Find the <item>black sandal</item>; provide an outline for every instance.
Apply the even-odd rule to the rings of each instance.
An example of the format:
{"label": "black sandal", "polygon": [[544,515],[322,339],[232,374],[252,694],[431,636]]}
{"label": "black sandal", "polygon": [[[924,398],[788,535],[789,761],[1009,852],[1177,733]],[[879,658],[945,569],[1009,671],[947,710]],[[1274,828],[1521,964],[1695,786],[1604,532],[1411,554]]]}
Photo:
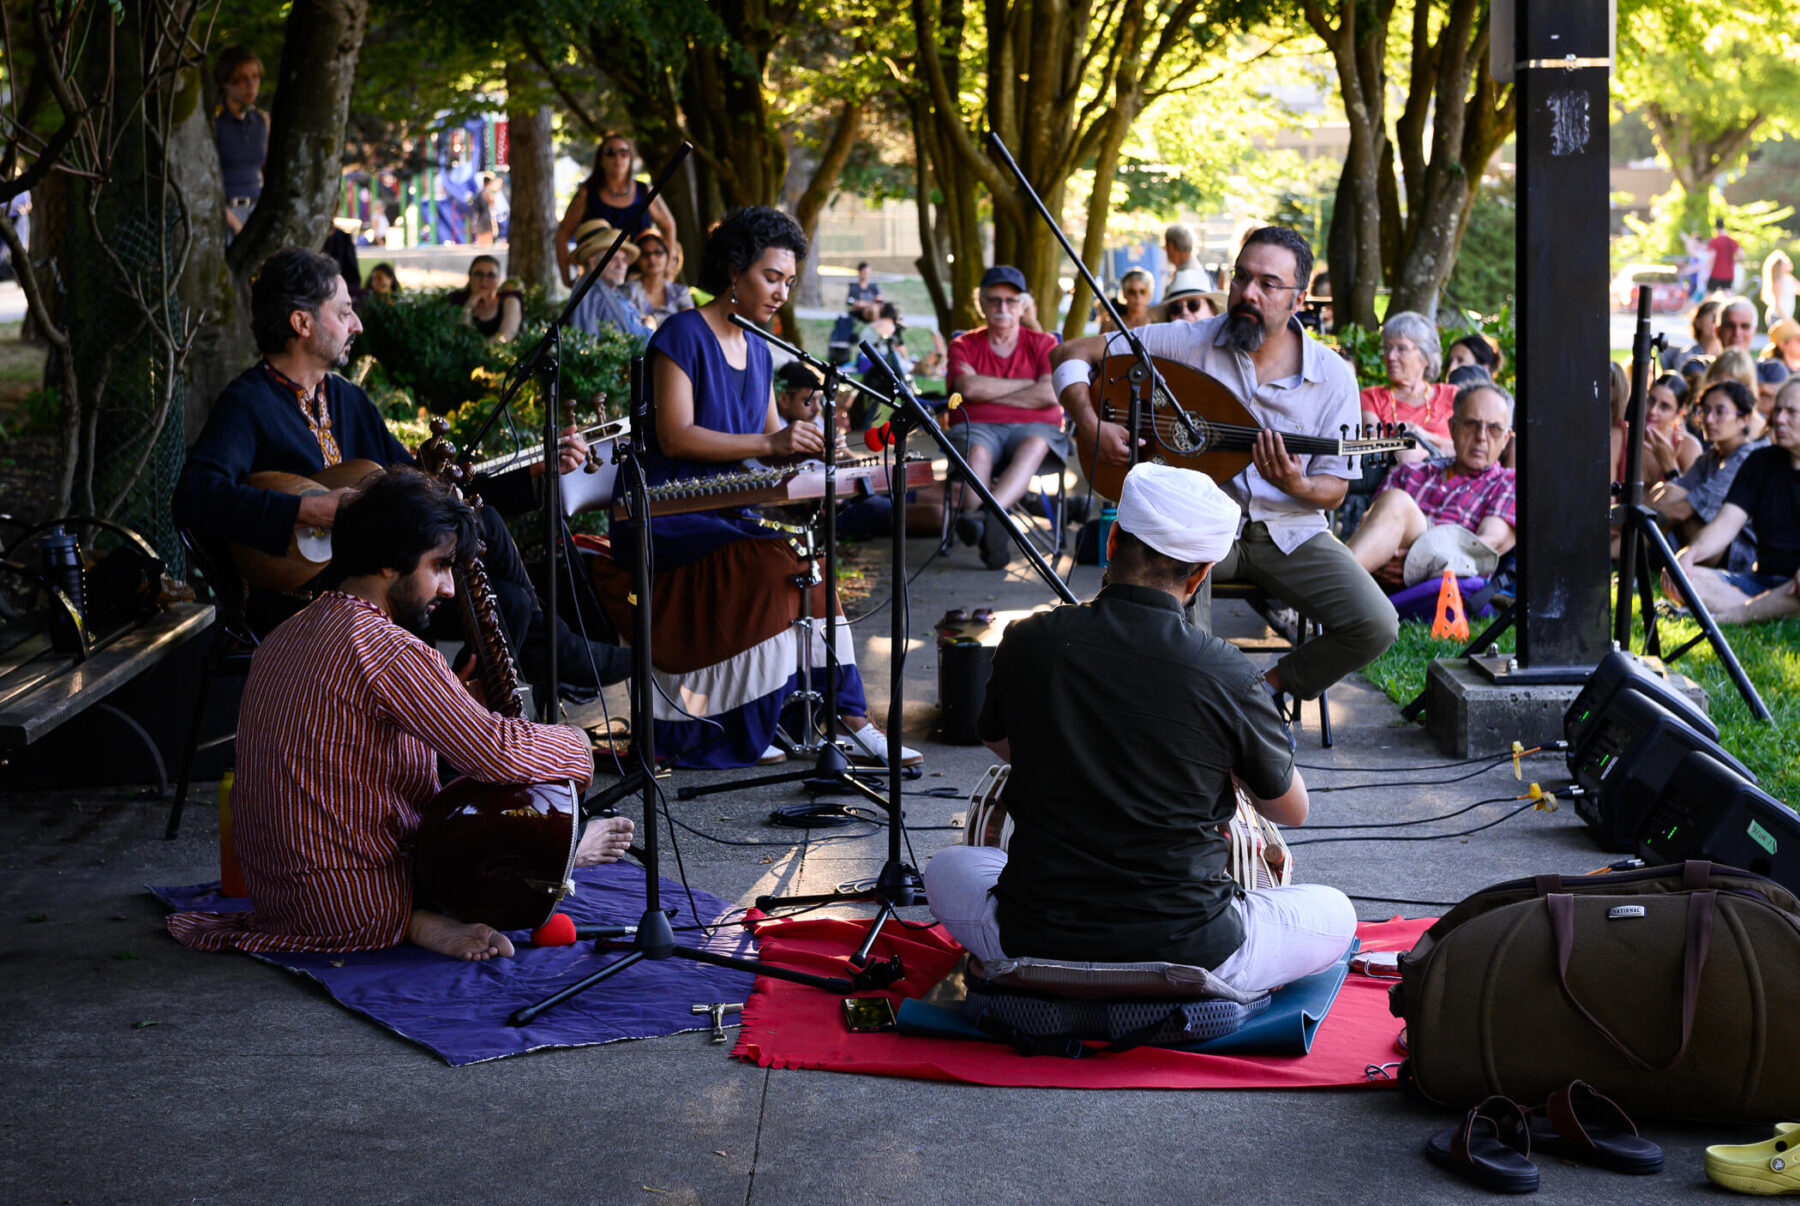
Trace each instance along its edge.
{"label": "black sandal", "polygon": [[1512,1100],[1498,1095],[1489,1097],[1467,1112],[1461,1125],[1440,1131],[1429,1138],[1426,1152],[1433,1161],[1491,1191],[1515,1193],[1537,1191],[1540,1179],[1539,1168],[1529,1159],[1532,1138],[1527,1113]]}
{"label": "black sandal", "polygon": [[1657,1173],[1663,1168],[1664,1154],[1660,1146],[1640,1136],[1635,1125],[1620,1106],[1584,1082],[1577,1079],[1551,1095],[1546,1104],[1531,1111],[1529,1122],[1531,1143],[1540,1151],[1621,1173],[1637,1175]]}

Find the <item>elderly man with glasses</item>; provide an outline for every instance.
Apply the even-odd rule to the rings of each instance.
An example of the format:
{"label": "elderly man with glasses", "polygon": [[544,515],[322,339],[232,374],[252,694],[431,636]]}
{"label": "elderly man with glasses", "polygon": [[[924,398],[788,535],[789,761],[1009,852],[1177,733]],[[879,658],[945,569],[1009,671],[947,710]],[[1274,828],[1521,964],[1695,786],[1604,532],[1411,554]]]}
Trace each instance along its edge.
{"label": "elderly man with glasses", "polygon": [[[1191,616],[1202,628],[1210,628],[1211,579],[1249,581],[1284,603],[1327,624],[1325,632],[1286,655],[1265,674],[1271,692],[1310,699],[1386,651],[1397,633],[1397,617],[1385,594],[1330,530],[1326,515],[1342,503],[1349,481],[1361,476],[1349,456],[1289,454],[1281,433],[1338,439],[1360,421],[1359,395],[1353,368],[1307,333],[1297,318],[1314,261],[1306,239],[1289,228],[1268,226],[1247,235],[1232,273],[1225,314],[1195,323],[1152,324],[1138,332],[1150,355],[1188,365],[1219,380],[1265,429],[1257,438],[1250,467],[1219,485],[1244,511],[1237,539],[1201,589]],[[1053,357],[1056,394],[1074,421],[1083,464],[1129,462],[1126,430],[1119,424],[1099,421],[1089,383],[1108,348],[1104,337],[1066,342]]]}
{"label": "elderly man with glasses", "polygon": [[[1028,297],[1024,275],[1009,264],[990,267],[981,279],[977,298],[987,324],[957,336],[949,346],[947,376],[952,390],[963,395],[964,405],[952,415],[951,437],[958,442],[974,474],[987,485],[1003,510],[1019,500],[1048,453],[1065,462],[1070,450],[1061,412],[1050,384],[1050,354],[1056,343],[1054,335],[1026,328],[1022,322]],[[989,569],[1005,569],[1010,553],[1005,525],[983,505],[979,510],[969,505],[976,500],[972,491],[965,494],[955,531],[964,544],[979,545],[984,563]],[[1005,466],[997,479],[993,477],[997,466]]]}
{"label": "elderly man with glasses", "polygon": [[1412,544],[1434,526],[1451,523],[1468,530],[1500,556],[1515,546],[1515,472],[1499,462],[1512,431],[1513,399],[1507,391],[1492,383],[1478,382],[1462,387],[1456,395],[1449,429],[1454,450],[1452,457],[1396,465],[1382,484],[1362,522],[1347,544],[1361,565],[1382,580],[1400,586],[1400,566]]}

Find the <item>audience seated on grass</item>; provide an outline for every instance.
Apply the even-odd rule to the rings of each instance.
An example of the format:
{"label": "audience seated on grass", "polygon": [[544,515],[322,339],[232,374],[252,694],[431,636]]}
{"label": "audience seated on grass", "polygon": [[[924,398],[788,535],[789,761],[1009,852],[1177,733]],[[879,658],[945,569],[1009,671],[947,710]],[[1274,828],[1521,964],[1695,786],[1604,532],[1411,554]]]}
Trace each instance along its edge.
{"label": "audience seated on grass", "polygon": [[1688,393],[1687,381],[1678,374],[1670,373],[1660,377],[1649,387],[1645,419],[1642,474],[1645,485],[1675,478],[1690,468],[1702,453],[1702,443],[1687,429]]}
{"label": "audience seated on grass", "polygon": [[[1767,440],[1751,440],[1748,433],[1755,410],[1754,396],[1737,381],[1722,381],[1705,388],[1698,410],[1707,445],[1691,466],[1674,480],[1655,483],[1646,498],[1679,543],[1692,543],[1705,525],[1716,518],[1746,457],[1767,445]],[[1747,522],[1717,564],[1731,572],[1750,571],[1755,561],[1754,531]]]}
{"label": "audience seated on grass", "polygon": [[1453,525],[1469,531],[1497,557],[1510,551],[1515,543],[1515,472],[1500,464],[1499,457],[1512,433],[1513,398],[1506,390],[1490,382],[1479,382],[1463,387],[1456,395],[1450,429],[1454,452],[1451,457],[1396,465],[1383,483],[1348,545],[1358,562],[1391,592],[1412,583],[1405,580],[1406,553],[1433,526]]}
{"label": "audience seated on grass", "polygon": [[1741,382],[1757,401],[1756,410],[1752,417],[1751,432],[1752,438],[1761,438],[1766,434],[1767,416],[1773,405],[1773,394],[1765,400],[1760,394],[1761,381],[1757,369],[1757,363],[1748,351],[1738,348],[1727,348],[1707,366],[1702,386],[1729,379]]}
{"label": "audience seated on grass", "polygon": [[[1702,601],[1720,624],[1738,624],[1800,615],[1800,377],[1787,382],[1778,395],[1771,421],[1771,443],[1745,457],[1715,518],[1705,525],[1678,558]],[[1709,567],[1706,563],[1723,555],[1747,525],[1754,525],[1756,562],[1753,569],[1742,571]],[[1665,581],[1665,591],[1672,593],[1672,583]]]}

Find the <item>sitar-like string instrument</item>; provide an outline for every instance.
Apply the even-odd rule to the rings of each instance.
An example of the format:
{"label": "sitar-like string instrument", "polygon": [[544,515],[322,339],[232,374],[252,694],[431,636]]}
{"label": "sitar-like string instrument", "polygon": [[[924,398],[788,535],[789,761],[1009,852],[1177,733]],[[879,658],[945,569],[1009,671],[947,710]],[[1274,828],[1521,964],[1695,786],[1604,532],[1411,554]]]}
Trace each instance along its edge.
{"label": "sitar-like string instrument", "polygon": [[[427,905],[461,921],[508,929],[534,928],[546,921],[568,891],[579,833],[580,803],[573,783],[492,784],[465,777],[455,779],[422,807],[415,848],[415,888]],[[474,676],[490,709],[504,717],[519,718],[524,714],[518,673],[478,548],[458,549],[453,572],[457,603],[474,665]],[[467,468],[456,464],[455,450],[444,437],[449,425],[441,419],[432,422],[433,438],[418,450],[423,468],[459,492],[468,480]]]}

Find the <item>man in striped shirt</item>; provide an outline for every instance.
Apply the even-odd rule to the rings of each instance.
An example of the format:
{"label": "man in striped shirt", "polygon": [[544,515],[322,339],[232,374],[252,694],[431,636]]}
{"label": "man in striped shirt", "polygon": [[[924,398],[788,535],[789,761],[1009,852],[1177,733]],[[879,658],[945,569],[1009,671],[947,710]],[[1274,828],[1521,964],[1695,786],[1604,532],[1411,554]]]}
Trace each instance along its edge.
{"label": "man in striped shirt", "polygon": [[[592,779],[591,748],[580,730],[499,717],[474,702],[437,651],[416,636],[440,601],[454,597],[451,569],[457,549],[477,540],[474,512],[447,488],[415,471],[396,468],[366,484],[338,510],[331,577],[338,583],[269,634],[254,657],[240,709],[232,835],[254,910],[236,914],[182,913],[167,921],[172,935],[195,949],[350,951],[389,947],[407,941],[455,958],[477,960],[514,953],[508,937],[484,924],[460,922],[414,903],[410,846],[422,804],[439,790],[438,756],[480,781],[507,783]],[[615,817],[590,824],[578,849],[577,864],[615,861],[630,842],[631,821]]]}

